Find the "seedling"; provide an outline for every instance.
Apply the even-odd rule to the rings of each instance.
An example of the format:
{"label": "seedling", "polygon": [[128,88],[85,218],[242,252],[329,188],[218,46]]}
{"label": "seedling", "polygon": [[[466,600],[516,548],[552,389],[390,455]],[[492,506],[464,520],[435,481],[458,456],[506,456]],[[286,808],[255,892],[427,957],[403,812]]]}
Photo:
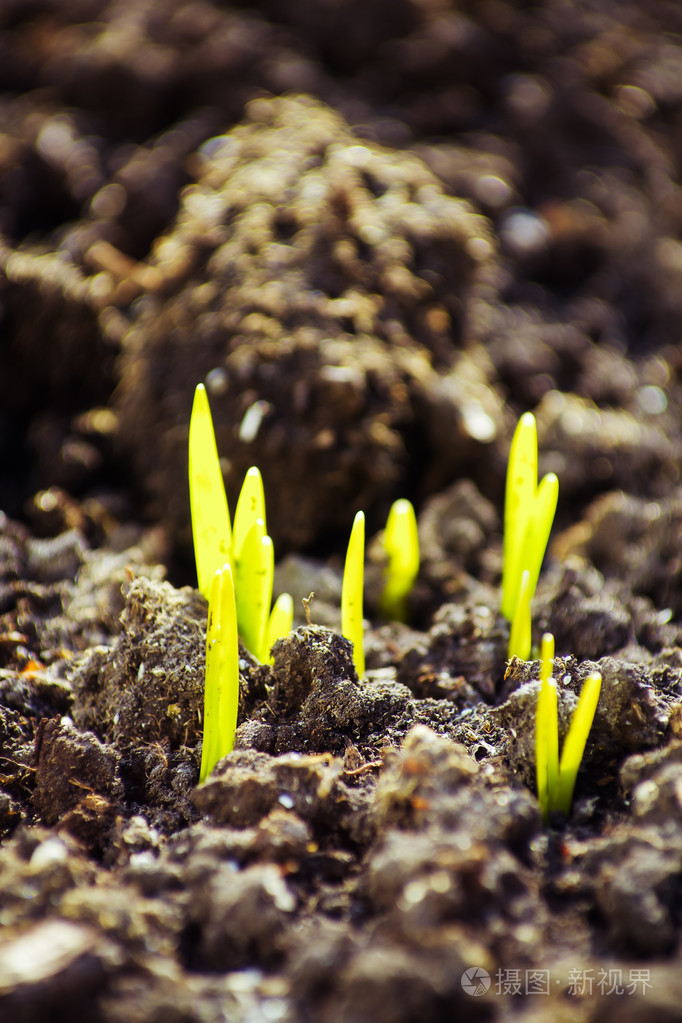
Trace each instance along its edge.
{"label": "seedling", "polygon": [[558,782],[559,759],[558,754],[558,713],[556,684],[552,676],[554,653],[554,636],[546,632],[542,637],[541,650],[541,668],[540,672],[541,686],[536,709],[536,777],[538,797],[545,821],[548,821],[550,805],[555,805]]}
{"label": "seedling", "polygon": [[232,558],[232,540],[229,514],[222,473],[220,466],[210,408],[204,384],[199,384],[196,388],[190,422],[188,460],[192,530],[199,589],[208,601],[215,572]]}
{"label": "seedling", "polygon": [[353,658],[358,677],[364,676],[365,667],[363,633],[363,596],[365,525],[364,513],[360,510],[355,517],[347,550],[342,585],[342,635],[353,644]]}
{"label": "seedling", "polygon": [[399,499],[391,505],[384,532],[383,545],[387,558],[384,589],[380,599],[380,611],[385,618],[392,619],[403,622],[407,621],[407,599],[412,589],[419,570],[419,542],[416,516],[411,502],[406,499]]}
{"label": "seedling", "polygon": [[232,543],[235,562],[239,557],[241,550],[252,526],[258,521],[262,521],[264,536],[267,532],[266,527],[265,498],[261,473],[256,466],[249,468],[245,476],[237,503],[234,519],[233,539]]}
{"label": "seedling", "polygon": [[530,657],[531,647],[531,607],[530,574],[528,570],[524,570],[521,577],[518,597],[511,626],[508,650],[509,650],[509,657],[516,656],[525,661]]}
{"label": "seedling", "polygon": [[551,812],[560,811],[567,817],[570,812],[577,775],[596,710],[601,687],[601,675],[597,672],[590,674],[584,684],[564,741],[560,760],[558,750],[558,714],[556,681],[551,677],[554,648],[554,640],[551,634],[545,634],[542,641],[541,656],[541,686],[536,709],[536,776],[538,797],[544,821],[548,824]]}
{"label": "seedling", "polygon": [[265,534],[265,526],[262,518],[258,518],[251,526],[244,539],[238,554],[235,553],[235,586],[238,629],[246,648],[260,661],[266,660],[269,652],[265,647],[268,634],[268,619],[272,597],[274,570],[274,552],[271,538]]}
{"label": "seedling", "polygon": [[602,678],[600,673],[596,672],[589,675],[584,684],[580,695],[578,704],[572,716],[568,732],[564,741],[559,768],[559,780],[556,801],[556,808],[567,816],[570,812],[577,775],[596,710],[601,688]]}
{"label": "seedling", "polygon": [[239,658],[236,607],[232,575],[228,562],[223,567],[215,572],[210,590],[206,648],[206,667],[204,701],[204,731],[200,772],[200,783],[206,779],[217,762],[233,748],[239,700]]}
{"label": "seedling", "polygon": [[[261,474],[255,466],[248,470],[239,496],[232,530],[209,404],[204,385],[200,384],[196,387],[189,432],[189,480],[192,526],[199,590],[209,599],[214,573],[227,563],[232,568],[237,612],[238,630],[246,647],[258,660],[265,661],[269,656],[269,644],[289,632],[294,617],[282,614],[281,606],[274,619],[269,615],[272,596],[274,557],[271,538],[266,533],[265,501]],[[276,630],[286,627],[286,631],[281,633]]]}
{"label": "seedling", "polygon": [[[511,444],[506,481],[504,524],[502,596],[502,612],[510,622],[514,622],[521,597],[530,606],[533,598],[553,521],[558,497],[558,480],[554,472],[545,475],[538,486],[537,479],[537,430],[535,418],[529,411],[520,418]],[[526,645],[526,612],[523,606],[519,613],[523,620],[510,634],[509,657],[515,655],[525,660],[530,656],[530,639]],[[528,572],[527,593],[522,593],[523,576]]]}

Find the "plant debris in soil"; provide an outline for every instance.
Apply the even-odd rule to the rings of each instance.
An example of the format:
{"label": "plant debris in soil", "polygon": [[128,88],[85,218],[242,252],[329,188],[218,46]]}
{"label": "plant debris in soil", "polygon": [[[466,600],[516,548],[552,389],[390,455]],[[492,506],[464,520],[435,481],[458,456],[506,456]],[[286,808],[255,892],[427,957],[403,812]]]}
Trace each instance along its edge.
{"label": "plant debris in soil", "polygon": [[[679,1000],[682,915],[682,152],[682,12],[674,0],[546,0],[532,5],[414,0],[231,4],[180,0],[7,0],[0,24],[0,1021],[124,1023],[407,1023],[427,1021],[682,1022]],[[296,627],[263,666],[242,649],[236,745],[200,787],[206,602],[193,585],[186,455],[192,393],[201,380],[209,392],[230,504],[249,465],[262,469],[277,560],[276,591],[295,595]],[[586,676],[598,669],[604,681],[570,816],[543,824],[535,792],[534,725],[540,665],[507,658],[508,626],[500,614],[503,476],[515,421],[528,408],[537,415],[541,471],[558,473],[558,519],[533,606],[533,641],[552,631],[562,737]],[[407,625],[380,621],[379,533],[393,499],[408,496],[417,507],[422,561]],[[368,517],[366,676],[359,679],[338,622],[342,555],[356,510]]]}

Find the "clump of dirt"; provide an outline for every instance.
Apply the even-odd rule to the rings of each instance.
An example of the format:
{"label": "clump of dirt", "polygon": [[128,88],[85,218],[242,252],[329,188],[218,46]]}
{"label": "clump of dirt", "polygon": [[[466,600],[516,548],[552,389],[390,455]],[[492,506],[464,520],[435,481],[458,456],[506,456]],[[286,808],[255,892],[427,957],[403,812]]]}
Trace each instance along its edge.
{"label": "clump of dirt", "polygon": [[[89,1018],[98,1023],[233,1021],[404,1023],[417,1020],[665,1021],[679,1018],[682,677],[679,535],[682,447],[680,107],[681,12],[677,3],[442,3],[438,0],[233,5],[181,0],[9,0],[0,12],[0,505],[0,1017],[31,1023]],[[210,395],[231,503],[249,464],[261,465],[279,563],[277,586],[296,594],[297,627],[262,666],[241,649],[236,744],[199,787],[206,610],[189,565],[186,445],[193,387],[203,379]],[[528,407],[537,412],[541,470],[561,479],[556,531],[533,605],[533,641],[553,632],[562,739],[587,674],[599,669],[603,685],[569,817],[543,823],[536,796],[534,752],[538,662],[507,661],[508,625],[499,612],[504,474],[513,424]],[[378,533],[395,496],[416,502],[423,563],[406,624],[379,621],[382,566]],[[338,634],[341,564],[354,510],[368,513],[366,676],[357,678],[349,643]]]}
{"label": "clump of dirt", "polygon": [[199,735],[198,712],[203,696],[206,602],[196,591],[188,589],[177,592],[164,583],[157,583],[141,578],[130,586],[121,618],[122,632],[113,648],[103,647],[92,650],[72,681],[77,701],[74,720],[79,727],[95,730],[108,742],[127,744],[145,738],[149,742],[165,742],[172,748],[195,743]]}
{"label": "clump of dirt", "polygon": [[[324,534],[345,528],[350,508],[365,508],[373,520],[407,487],[431,486],[454,468],[472,463],[480,446],[494,441],[503,409],[490,388],[486,358],[459,351],[467,331],[468,310],[495,263],[487,224],[466,204],[446,195],[427,168],[408,154],[391,153],[358,139],[333,111],[302,97],[252,102],[246,122],[205,146],[197,162],[197,184],[187,190],[174,229],[156,241],[149,263],[160,275],[159,295],[148,298],[126,338],[119,398],[121,433],[150,495],[163,503],[170,522],[186,529],[185,467],[187,418],[195,383],[207,382],[229,495],[235,495],[247,468],[255,462],[263,472],[270,509],[269,525],[279,549],[309,547]],[[150,441],[143,448],[133,441],[142,430]],[[426,468],[426,480],[414,472],[419,462]]]}

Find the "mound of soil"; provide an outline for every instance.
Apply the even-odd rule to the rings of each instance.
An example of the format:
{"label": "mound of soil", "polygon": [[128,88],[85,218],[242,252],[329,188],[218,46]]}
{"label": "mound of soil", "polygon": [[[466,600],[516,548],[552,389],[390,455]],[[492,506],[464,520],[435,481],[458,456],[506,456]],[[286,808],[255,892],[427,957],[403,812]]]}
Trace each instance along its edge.
{"label": "mound of soil", "polygon": [[[218,3],[211,0],[10,0],[0,12],[0,913],[0,1020],[114,1023],[498,1021],[669,1023],[682,1018],[679,1002],[682,848],[682,173],[680,152],[682,17],[677,2],[444,2]],[[207,603],[194,587],[186,471],[189,415],[197,382],[208,390],[231,508],[248,466],[261,467],[277,561],[276,591],[295,595],[296,627],[261,665],[242,648],[236,745],[200,786]],[[600,670],[603,686],[570,813],[543,822],[535,791],[534,736],[540,665],[507,657],[509,626],[500,613],[503,489],[510,439],[520,412],[537,415],[541,472],[556,471],[561,487],[554,533],[533,606],[533,641],[553,632],[562,738],[587,675]],[[379,533],[393,499],[408,496],[417,507],[422,563],[405,624],[381,621]],[[339,625],[341,564],[354,513],[367,512],[366,675],[360,679]]]}

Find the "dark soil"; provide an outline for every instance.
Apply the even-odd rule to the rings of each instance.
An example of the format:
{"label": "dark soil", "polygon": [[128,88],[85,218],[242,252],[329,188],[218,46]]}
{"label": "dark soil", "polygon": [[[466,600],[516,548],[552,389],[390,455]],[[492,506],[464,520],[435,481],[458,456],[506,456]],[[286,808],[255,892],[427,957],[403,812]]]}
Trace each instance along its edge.
{"label": "dark soil", "polygon": [[[0,1023],[425,1023],[502,1020],[655,1023],[682,1021],[682,103],[682,9],[676,0],[480,0],[298,0],[232,5],[214,0],[4,0],[0,23]],[[247,467],[261,467],[278,564],[275,589],[295,594],[297,628],[262,666],[242,652],[236,748],[200,787],[206,603],[194,588],[186,471],[189,412],[197,382],[208,388],[231,508]],[[534,725],[539,663],[507,662],[508,625],[500,615],[502,493],[510,438],[519,414],[530,408],[538,421],[541,472],[556,471],[561,487],[556,525],[533,609],[533,637],[554,633],[562,734],[586,676],[597,667],[604,682],[570,817],[543,825],[534,787]],[[406,626],[379,621],[376,539],[393,499],[404,496],[418,508],[422,563]],[[359,680],[338,623],[343,548],[358,508],[368,519],[366,677]]]}

